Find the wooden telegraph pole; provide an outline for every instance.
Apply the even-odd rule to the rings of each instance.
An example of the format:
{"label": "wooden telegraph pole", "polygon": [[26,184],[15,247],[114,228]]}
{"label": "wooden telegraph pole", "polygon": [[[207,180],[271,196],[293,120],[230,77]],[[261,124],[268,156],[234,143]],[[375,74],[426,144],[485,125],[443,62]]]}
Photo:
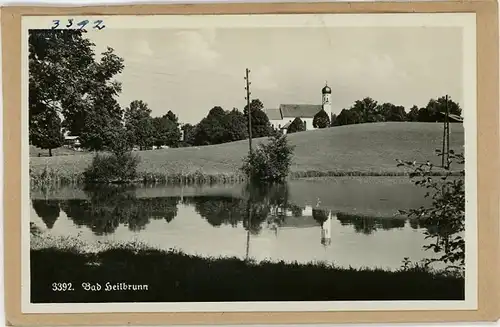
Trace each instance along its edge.
{"label": "wooden telegraph pole", "polygon": [[246,92],[246,96],[245,98],[247,102],[248,123],[249,143],[249,150],[251,154],[252,152],[252,130],[251,113],[250,102],[251,104],[250,97],[251,93],[250,91],[250,87],[251,83],[249,80],[249,75],[250,71],[247,67],[245,78],[246,82],[246,86],[245,88]]}
{"label": "wooden telegraph pole", "polygon": [[442,154],[442,167],[445,168],[449,168],[449,139],[450,135],[449,126],[449,114],[448,95],[446,95],[445,101],[446,103],[443,122],[443,133]]}
{"label": "wooden telegraph pole", "polygon": [[[250,94],[251,96],[250,87],[251,83],[249,80],[250,69],[246,68],[245,78],[246,84],[245,88],[246,92],[246,97],[245,97],[247,104],[248,123],[249,145],[249,154],[252,155],[252,128],[250,100]],[[246,249],[246,260],[250,259],[249,258],[250,236],[251,221],[252,219],[251,204],[251,200],[250,197],[247,201],[247,226]]]}
{"label": "wooden telegraph pole", "polygon": [[449,113],[449,99],[447,94],[446,97],[446,123],[447,129],[446,138],[447,136],[446,145],[446,167],[449,168],[450,164],[449,160],[450,150],[450,132]]}

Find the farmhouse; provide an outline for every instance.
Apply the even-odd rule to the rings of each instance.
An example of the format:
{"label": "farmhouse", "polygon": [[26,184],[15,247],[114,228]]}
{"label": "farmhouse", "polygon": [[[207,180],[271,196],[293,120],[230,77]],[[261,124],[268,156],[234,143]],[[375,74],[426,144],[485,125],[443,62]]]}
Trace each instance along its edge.
{"label": "farmhouse", "polygon": [[268,117],[273,128],[285,132],[293,120],[298,117],[303,121],[306,130],[314,130],[313,121],[315,115],[320,111],[324,109],[330,119],[332,114],[331,101],[331,88],[326,84],[322,91],[322,104],[282,104],[276,109],[265,109],[265,112]]}

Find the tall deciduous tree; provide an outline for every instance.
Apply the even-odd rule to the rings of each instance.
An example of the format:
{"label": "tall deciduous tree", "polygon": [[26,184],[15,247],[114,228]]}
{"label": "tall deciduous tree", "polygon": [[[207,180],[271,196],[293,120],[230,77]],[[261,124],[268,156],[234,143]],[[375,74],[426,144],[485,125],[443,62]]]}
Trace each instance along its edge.
{"label": "tall deciduous tree", "polygon": [[216,106],[209,111],[207,117],[203,118],[197,126],[194,132],[193,139],[194,145],[204,145],[217,144],[224,143],[224,138],[225,130],[224,121],[226,113],[220,106]]}
{"label": "tall deciduous tree", "polygon": [[30,30],[29,39],[29,101],[30,135],[37,132],[38,125],[35,121],[40,118],[39,113],[49,109],[62,114],[64,118],[63,126],[72,134],[80,136],[82,146],[90,149],[97,150],[112,146],[109,135],[110,131],[118,130],[121,125],[122,112],[115,98],[121,91],[121,84],[113,80],[114,76],[123,70],[123,59],[115,55],[110,47],[102,54],[100,59],[96,60],[93,48],[94,44],[83,37],[82,31],[76,30]]}
{"label": "tall deciduous tree", "polygon": [[153,120],[151,116],[151,110],[146,103],[141,100],[133,100],[125,110],[124,119],[125,127],[127,131],[129,142],[134,145],[138,146],[142,149],[150,148],[154,142],[154,129]]}
{"label": "tall deciduous tree", "polygon": [[168,119],[172,122],[176,124],[177,125],[179,125],[178,117],[171,111],[169,110],[165,116]]}
{"label": "tall deciduous tree", "polygon": [[172,116],[169,117],[168,113],[161,117],[157,117],[153,118],[154,126],[154,145],[158,147],[162,146],[177,147],[180,141],[181,136],[181,132],[176,121],[171,120]]}
{"label": "tall deciduous tree", "polygon": [[351,107],[351,111],[357,112],[360,117],[362,122],[376,122],[382,120],[378,116],[378,102],[373,99],[369,97],[363,98],[365,99],[355,101],[354,105]]}
{"label": "tall deciduous tree", "polygon": [[418,117],[419,109],[415,104],[410,110],[407,115],[407,120],[413,122],[414,122],[418,121]]}
{"label": "tall deciduous tree", "polygon": [[223,121],[224,129],[224,142],[231,142],[246,139],[248,135],[247,119],[245,117],[243,113],[234,108],[232,111],[226,113]]}
{"label": "tall deciduous tree", "polygon": [[183,139],[184,145],[192,145],[194,144],[193,140],[195,128],[197,126],[191,125],[193,124],[185,123],[181,128],[184,134],[183,135]]}
{"label": "tall deciduous tree", "polygon": [[446,100],[446,96],[442,96],[437,99],[430,99],[428,103],[425,108],[420,109],[419,114],[419,121],[430,122],[443,121],[447,106],[449,114],[453,114],[461,117],[462,110],[459,104],[455,102],[448,96],[448,104]]}
{"label": "tall deciduous tree", "polygon": [[406,115],[405,108],[402,106],[398,106],[391,103],[383,103],[383,104],[379,106],[378,110],[379,112],[382,116],[385,122],[386,121],[405,121],[406,119]]}
{"label": "tall deciduous tree", "polygon": [[339,126],[346,125],[354,124],[358,124],[362,121],[361,116],[359,112],[348,109],[343,109],[338,116],[335,121],[335,124]]}
{"label": "tall deciduous tree", "polygon": [[[252,138],[257,138],[261,137],[270,136],[273,130],[268,117],[263,110],[264,106],[262,102],[258,99],[253,99],[250,104],[251,116],[252,134]],[[244,108],[244,113],[245,117],[248,117],[248,104]]]}
{"label": "tall deciduous tree", "polygon": [[49,150],[49,156],[52,156],[52,149],[57,148],[63,145],[64,139],[62,131],[62,127],[61,120],[57,112],[52,108],[46,108],[45,110],[38,113],[32,117],[33,120],[30,138],[32,144],[40,148]]}

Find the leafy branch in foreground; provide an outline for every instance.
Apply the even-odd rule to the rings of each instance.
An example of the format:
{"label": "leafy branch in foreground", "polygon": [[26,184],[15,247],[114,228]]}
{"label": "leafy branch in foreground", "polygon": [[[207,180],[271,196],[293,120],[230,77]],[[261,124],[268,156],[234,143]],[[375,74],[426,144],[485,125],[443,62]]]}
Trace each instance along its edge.
{"label": "leafy branch in foreground", "polygon": [[[464,270],[465,262],[465,242],[463,234],[465,230],[465,184],[464,179],[465,173],[464,166],[465,160],[463,154],[456,154],[453,150],[449,150],[449,160],[444,176],[433,176],[433,170],[436,166],[429,162],[416,164],[416,162],[398,160],[398,167],[405,167],[413,169],[409,176],[415,185],[427,189],[425,197],[432,199],[432,203],[427,207],[422,206],[416,209],[400,210],[400,214],[405,214],[411,219],[416,219],[420,226],[426,228],[425,235],[426,239],[433,239],[432,243],[424,246],[424,250],[430,250],[440,255],[436,258],[426,260],[427,264],[435,262],[441,262],[446,264],[448,269],[456,268]],[[458,176],[452,174],[451,167],[453,163],[462,167]],[[440,150],[435,150],[438,156],[444,155]]]}

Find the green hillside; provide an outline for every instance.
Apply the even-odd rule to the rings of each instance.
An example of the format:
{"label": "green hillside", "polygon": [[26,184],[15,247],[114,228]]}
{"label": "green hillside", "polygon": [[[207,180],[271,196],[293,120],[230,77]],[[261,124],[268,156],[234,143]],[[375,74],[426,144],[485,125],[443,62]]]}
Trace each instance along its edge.
{"label": "green hillside", "polygon": [[[362,174],[387,174],[401,172],[396,166],[396,159],[423,161],[429,160],[437,164],[441,161],[434,153],[435,149],[441,148],[443,128],[441,123],[386,122],[343,126],[319,130],[289,134],[289,141],[296,146],[292,169],[293,173],[301,175],[307,172],[333,172],[343,174],[355,173]],[[198,147],[155,150],[136,152],[141,156],[140,172],[164,175],[202,173],[207,175],[232,174],[236,173],[248,151],[248,141],[239,141],[226,144]],[[62,172],[80,174],[90,163],[92,155],[88,153],[80,154],[50,157],[32,157],[30,164],[33,173],[38,174],[46,167]],[[464,143],[464,130],[462,124],[451,124],[450,148],[458,152],[462,152]],[[254,145],[266,140],[264,139],[254,139]]]}

